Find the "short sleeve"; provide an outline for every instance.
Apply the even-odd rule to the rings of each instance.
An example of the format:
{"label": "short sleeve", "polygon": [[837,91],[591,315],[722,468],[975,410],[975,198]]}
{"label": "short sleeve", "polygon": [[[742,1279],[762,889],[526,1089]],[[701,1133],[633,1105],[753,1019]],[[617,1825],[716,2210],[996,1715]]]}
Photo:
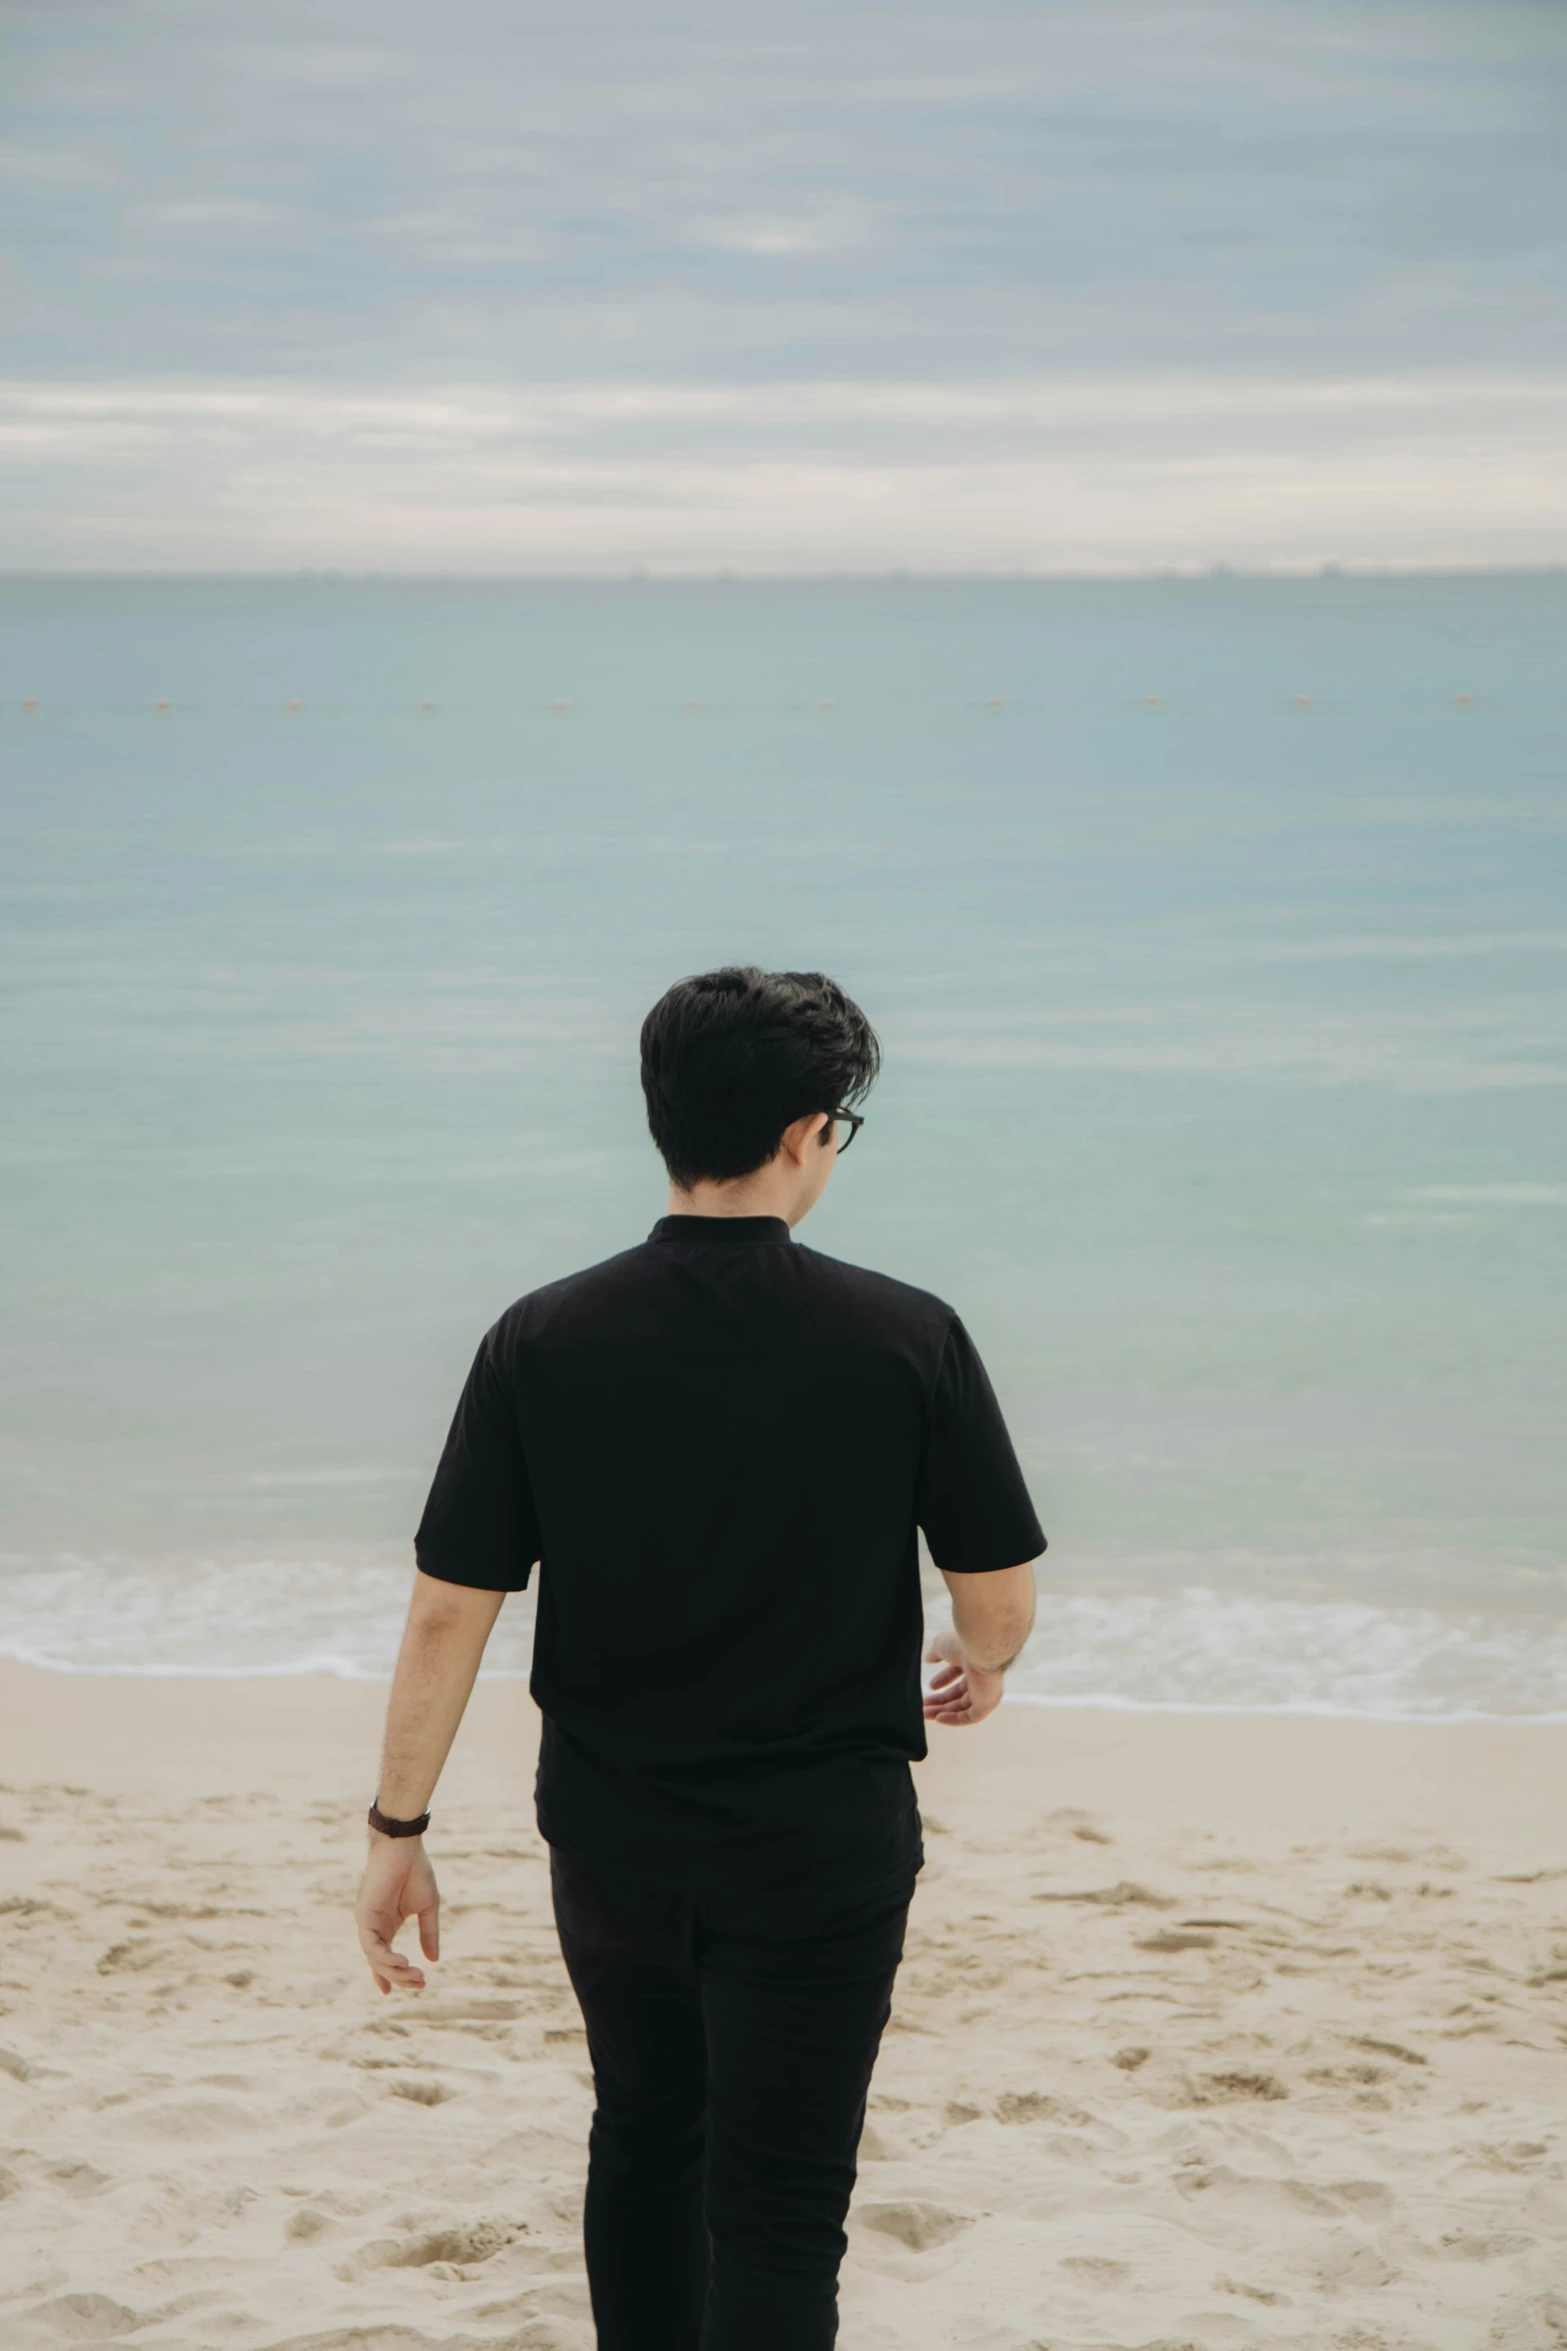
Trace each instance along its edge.
{"label": "short sleeve", "polygon": [[541,1548],[535,1503],[510,1386],[501,1361],[497,1327],[483,1340],[461,1395],[415,1539],[416,1560],[421,1572],[443,1581],[497,1592],[524,1589]]}
{"label": "short sleeve", "polygon": [[981,1359],[961,1322],[954,1317],[947,1335],[933,1393],[919,1485],[917,1517],[937,1566],[950,1574],[995,1571],[1034,1560],[1047,1547],[997,1401]]}

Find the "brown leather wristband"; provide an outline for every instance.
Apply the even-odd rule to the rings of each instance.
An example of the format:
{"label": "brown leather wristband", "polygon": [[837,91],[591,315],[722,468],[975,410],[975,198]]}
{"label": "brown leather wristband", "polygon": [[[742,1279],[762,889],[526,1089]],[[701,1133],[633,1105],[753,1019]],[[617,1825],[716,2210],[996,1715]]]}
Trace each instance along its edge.
{"label": "brown leather wristband", "polygon": [[377,1802],[372,1802],[367,1816],[369,1825],[383,1835],[394,1838],[404,1838],[422,1835],[429,1825],[431,1816],[428,1810],[416,1819],[399,1820],[383,1814]]}

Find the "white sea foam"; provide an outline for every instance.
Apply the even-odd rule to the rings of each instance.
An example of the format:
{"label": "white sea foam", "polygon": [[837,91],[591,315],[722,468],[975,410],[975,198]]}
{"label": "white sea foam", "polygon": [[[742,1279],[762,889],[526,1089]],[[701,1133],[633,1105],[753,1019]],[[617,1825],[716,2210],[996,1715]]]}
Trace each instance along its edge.
{"label": "white sea foam", "polygon": [[[1567,1628],[1416,1608],[1391,1609],[1347,1601],[1281,1599],[1189,1588],[1158,1593],[1042,1594],[1036,1631],[1011,1677],[1010,1697],[1023,1704],[1157,1711],[1276,1712],[1398,1720],[1567,1719]],[[65,1557],[51,1567],[0,1567],[0,1655],[57,1671],[179,1676],[326,1674],[352,1680],[384,1680],[395,1658],[410,1583],[407,1567],[301,1560],[158,1570]],[[485,1671],[496,1678],[525,1679],[533,1640],[532,1594],[511,1598],[492,1636]]]}
{"label": "white sea foam", "polygon": [[1567,1719],[1567,1629],[1411,1608],[1389,1609],[1350,1601],[1290,1600],[1189,1589],[1168,1595],[1042,1596],[1035,1633],[1012,1675],[1010,1695],[1032,1704],[1341,1715],[1414,1721],[1490,1717]]}
{"label": "white sea foam", "polygon": [[[255,1675],[327,1674],[350,1680],[386,1679],[395,1661],[411,1583],[411,1569],[401,1564],[342,1565],[325,1560],[270,1560],[161,1569],[64,1557],[52,1566],[0,1569],[0,1653],[29,1664],[67,1672],[232,1677]],[[532,1645],[532,1596],[517,1596],[504,1610],[490,1641],[486,1671],[525,1678]]]}

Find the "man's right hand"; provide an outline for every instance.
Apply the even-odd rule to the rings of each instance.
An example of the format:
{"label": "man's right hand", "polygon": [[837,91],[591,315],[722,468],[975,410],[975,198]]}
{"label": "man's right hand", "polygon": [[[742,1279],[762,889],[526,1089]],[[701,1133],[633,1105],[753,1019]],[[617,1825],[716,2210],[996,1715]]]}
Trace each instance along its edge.
{"label": "man's right hand", "polygon": [[953,1629],[938,1633],[928,1645],[925,1657],[939,1668],[924,1702],[924,1719],[956,1727],[969,1727],[986,1719],[1002,1701],[1005,1672],[1026,1643],[1034,1620],[1035,1592],[1032,1564],[1021,1564],[1007,1569],[969,1573],[941,1571],[952,1602]]}
{"label": "man's right hand", "polygon": [[368,1857],[356,1905],[356,1923],[359,1940],[379,1990],[385,1995],[394,1987],[411,1990],[425,1987],[424,1971],[392,1947],[394,1938],[408,1916],[418,1916],[420,1948],[425,1958],[433,1962],[439,1958],[439,1896],[434,1873],[421,1838],[390,1838],[372,1830]]}
{"label": "man's right hand", "polygon": [[924,1719],[952,1727],[970,1727],[982,1721],[1000,1705],[1005,1683],[1004,1672],[982,1672],[966,1660],[961,1642],[954,1631],[937,1633],[926,1647],[926,1660],[938,1666],[923,1704]]}

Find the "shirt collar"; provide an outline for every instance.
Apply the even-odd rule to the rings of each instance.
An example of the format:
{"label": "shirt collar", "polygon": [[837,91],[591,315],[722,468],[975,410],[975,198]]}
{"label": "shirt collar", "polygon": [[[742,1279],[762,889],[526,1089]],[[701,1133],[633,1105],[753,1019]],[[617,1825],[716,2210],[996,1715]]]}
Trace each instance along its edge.
{"label": "shirt collar", "polygon": [[651,1242],[666,1244],[731,1244],[790,1245],[790,1228],[782,1218],[771,1216],[737,1217],[713,1217],[690,1214],[665,1215],[655,1225],[649,1237]]}

